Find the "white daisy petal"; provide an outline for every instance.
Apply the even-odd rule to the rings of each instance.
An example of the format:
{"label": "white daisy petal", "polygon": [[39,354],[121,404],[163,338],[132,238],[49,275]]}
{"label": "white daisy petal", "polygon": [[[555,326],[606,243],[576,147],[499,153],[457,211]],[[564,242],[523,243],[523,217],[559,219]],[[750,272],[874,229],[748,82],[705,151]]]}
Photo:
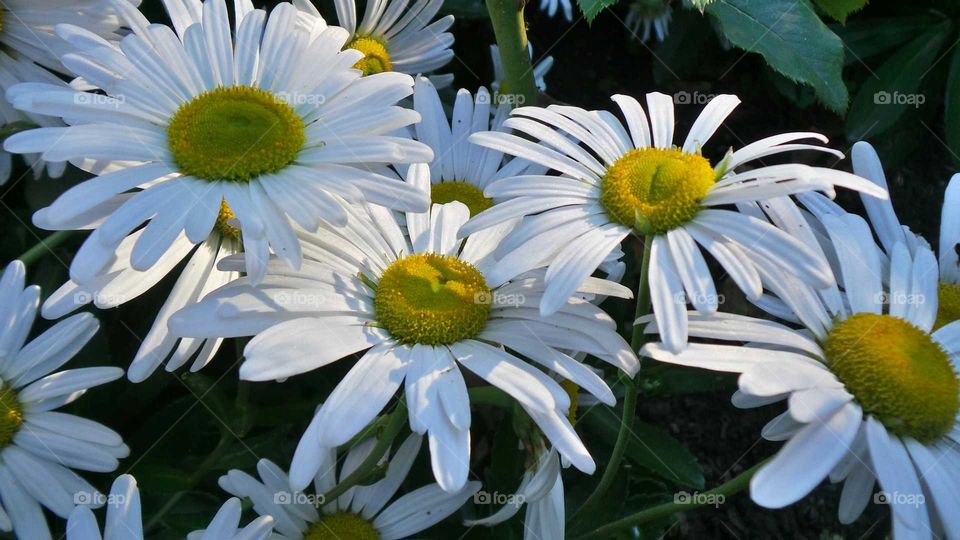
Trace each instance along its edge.
{"label": "white daisy petal", "polygon": [[788,442],[770,463],[764,465],[751,481],[751,498],[760,505],[770,508],[781,508],[802,498],[821,482],[846,451],[857,432],[862,414],[858,406],[849,405],[827,418],[818,420],[810,424]]}

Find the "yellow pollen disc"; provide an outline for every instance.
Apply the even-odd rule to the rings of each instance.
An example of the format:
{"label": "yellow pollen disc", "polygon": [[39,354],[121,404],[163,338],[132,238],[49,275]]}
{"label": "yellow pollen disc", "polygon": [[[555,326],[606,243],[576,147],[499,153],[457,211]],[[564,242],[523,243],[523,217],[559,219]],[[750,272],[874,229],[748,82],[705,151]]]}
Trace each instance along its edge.
{"label": "yellow pollen disc", "polygon": [[708,160],[699,155],[685,152],[678,149],[643,148],[629,151],[606,170],[600,185],[600,201],[608,216],[614,221],[637,230],[642,234],[662,234],[683,225],[694,217],[701,209],[700,202],[715,182],[715,174]]}
{"label": "yellow pollen disc", "polygon": [[431,186],[431,202],[434,204],[446,204],[457,200],[467,206],[472,217],[488,209],[493,206],[493,201],[483,195],[483,191],[475,185],[461,181],[445,181],[447,182],[433,183]]}
{"label": "yellow pollen disc", "polygon": [[374,303],[377,321],[396,339],[402,343],[433,345],[449,344],[474,337],[485,327],[491,308],[491,293],[482,274],[473,266],[454,257],[429,253],[411,255],[393,262],[383,273],[376,287]]}
{"label": "yellow pollen disc", "polygon": [[15,391],[4,384],[0,383],[0,449],[7,447],[11,442],[16,433],[18,432],[23,422],[23,413],[22,406]]}
{"label": "yellow pollen disc", "polygon": [[576,424],[578,408],[578,403],[580,387],[575,383],[569,380],[565,379],[560,384],[569,397],[571,403],[568,415],[568,419],[572,426]]}
{"label": "yellow pollen disc", "polygon": [[923,443],[935,441],[951,431],[960,406],[960,383],[947,355],[929,335],[905,320],[893,316],[859,313],[835,325],[825,341],[824,351],[829,367],[864,410],[879,419],[888,430],[898,435],[909,436]]}
{"label": "yellow pollen disc", "polygon": [[215,229],[219,232],[221,236],[230,237],[236,239],[240,239],[240,229],[230,221],[235,220],[235,215],[232,210],[228,205],[225,199],[222,198],[220,210],[215,223]]}
{"label": "yellow pollen disc", "polygon": [[325,515],[318,521],[312,524],[303,536],[303,540],[380,540],[380,534],[369,521],[357,514],[349,512],[338,512],[330,515]]}
{"label": "yellow pollen disc", "polygon": [[379,73],[392,71],[392,65],[385,41],[369,36],[357,36],[343,48],[348,49],[354,49],[363,53],[364,57],[353,66],[354,68],[362,71],[364,76]]}
{"label": "yellow pollen disc", "polygon": [[189,102],[182,105],[173,116],[167,129],[168,144],[173,158],[181,173],[207,180],[226,180],[244,182],[264,174],[278,172],[292,163],[304,145],[306,138],[303,121],[293,108],[273,94],[253,87],[235,86],[218,88],[199,95]]}
{"label": "yellow pollen disc", "polygon": [[937,318],[934,326],[934,330],[955,321],[960,320],[960,285],[940,282],[938,290],[938,309]]}

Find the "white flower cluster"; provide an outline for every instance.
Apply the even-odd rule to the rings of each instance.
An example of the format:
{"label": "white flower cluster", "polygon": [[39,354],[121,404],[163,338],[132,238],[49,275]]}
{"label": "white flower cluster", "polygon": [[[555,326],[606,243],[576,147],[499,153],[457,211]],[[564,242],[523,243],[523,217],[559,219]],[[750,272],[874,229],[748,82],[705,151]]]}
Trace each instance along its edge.
{"label": "white flower cluster", "polygon": [[[492,88],[443,93],[453,76],[433,74],[453,58],[452,16],[436,18],[442,0],[370,0],[360,20],[353,0],[336,0],[337,26],[328,24],[309,0],[282,2],[268,12],[242,0],[163,0],[173,26],[150,23],[131,0],[10,0],[3,6],[0,64],[4,119],[32,125],[6,138],[3,149],[58,173],[69,163],[91,175],[33,216],[44,230],[91,231],[71,261],[69,281],[42,302],[42,316],[56,320],[91,302],[101,310],[130,302],[175,273],[175,283],[126,371],[130,382],[142,382],[158,369],[204,369],[227,338],[249,338],[238,374],[243,381],[280,382],[348,358],[358,358],[320,403],[286,470],[266,459],[255,463],[258,477],[232,469],[219,482],[233,497],[195,538],[390,539],[412,536],[451,516],[482,487],[471,477],[472,400],[477,390],[492,390],[529,419],[527,472],[499,512],[466,523],[493,526],[526,507],[526,538],[565,537],[563,467],[593,474],[597,464],[573,425],[584,399],[615,406],[614,376],[636,377],[642,356],[686,366],[740,373],[737,406],[755,407],[785,400],[788,409],[765,428],[764,437],[788,442],[751,480],[754,501],[773,509],[798,501],[826,478],[844,483],[839,519],[850,523],[864,510],[877,481],[890,498],[896,537],[960,537],[960,396],[956,362],[960,352],[959,179],[947,191],[939,254],[897,222],[877,156],[864,142],[853,149],[854,173],[782,161],[798,152],[842,156],[814,132],[780,133],[710,157],[711,140],[741,101],[734,95],[715,95],[685,134],[678,137],[672,96],[612,96],[619,112],[510,100],[500,61]],[[71,315],[25,345],[40,296],[37,287],[24,287],[25,267],[13,261],[0,284],[0,526],[22,538],[51,538],[42,507],[67,520],[68,539],[102,538],[92,507],[107,505],[105,538],[143,538],[137,481],[119,475],[110,496],[102,495],[72,471],[112,472],[129,452],[119,434],[93,421],[52,411],[124,373],[111,367],[59,370],[95,333],[98,323],[88,314]],[[606,297],[634,298],[620,282],[626,272],[623,245],[644,243],[640,290],[653,306],[635,323],[660,341],[629,343],[600,304]],[[727,312],[715,281],[718,267],[767,320]],[[397,496],[425,440],[434,483]],[[837,187],[860,192],[873,226],[832,202]],[[369,433],[407,430],[413,432],[393,449]],[[663,39],[668,11],[654,21],[633,20]],[[260,516],[241,529],[241,499]],[[559,8],[571,19],[570,3],[544,2],[551,15]],[[552,58],[534,72],[540,91]],[[2,154],[0,173],[10,171],[9,154]],[[73,77],[67,85],[48,69]]]}

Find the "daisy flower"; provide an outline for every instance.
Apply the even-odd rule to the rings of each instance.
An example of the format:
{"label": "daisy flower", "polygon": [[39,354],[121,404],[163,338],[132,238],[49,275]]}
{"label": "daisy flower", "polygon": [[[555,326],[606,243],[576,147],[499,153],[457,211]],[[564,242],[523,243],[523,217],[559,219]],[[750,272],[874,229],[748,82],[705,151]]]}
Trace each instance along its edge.
{"label": "daisy flower", "polygon": [[503,179],[485,187],[486,197],[509,199],[473,218],[459,232],[465,236],[522,216],[525,221],[513,230],[495,252],[498,261],[488,279],[498,282],[513,274],[547,266],[540,310],[545,316],[555,312],[629,234],[652,237],[649,281],[653,305],[663,339],[673,351],[679,351],[687,341],[687,302],[703,313],[715,313],[718,302],[714,282],[698,245],[709,251],[750,299],[762,295],[762,274],[787,269],[821,289],[834,280],[823,258],[789,234],[757,218],[716,207],[817,189],[831,192],[836,184],[884,197],[886,192],[866,180],[844,172],[795,164],[761,166],[740,173],[744,165],[775,154],[797,150],[815,150],[842,155],[825,147],[795,142],[805,139],[827,140],[815,133],[789,133],[766,138],[727,154],[713,166],[699,151],[740,101],[733,95],[720,95],[707,104],[680,148],[674,145],[674,108],[671,96],[653,92],[647,96],[650,121],[640,104],[630,96],[613,96],[627,120],[627,129],[611,113],[558,105],[516,108],[502,126],[525,136],[499,132],[478,133],[469,137],[473,143],[529,160],[559,172],[560,176],[529,175]]}
{"label": "daisy flower", "polygon": [[[955,174],[950,180],[945,191],[941,214],[938,256],[939,267],[938,316],[934,328],[940,328],[946,324],[960,319],[960,174]],[[923,239],[918,240],[908,227],[901,225],[890,201],[861,196],[873,227],[885,251],[890,254],[895,243],[903,242],[913,251],[920,245],[927,244]],[[852,152],[854,172],[874,182],[886,190],[887,184],[881,161],[873,147],[868,142],[855,143]]]}
{"label": "daisy flower", "polygon": [[467,528],[479,525],[490,526],[502,523],[510,519],[526,504],[527,508],[524,520],[524,538],[528,540],[560,539],[565,538],[565,509],[563,484],[561,474],[561,458],[554,448],[543,452],[532,469],[525,472],[515,493],[507,499],[507,503],[499,510],[487,518],[465,521]]}
{"label": "daisy flower", "polygon": [[540,0],[540,10],[546,13],[551,18],[555,16],[559,8],[562,8],[563,16],[568,22],[572,22],[573,12],[572,4],[570,0]]}
{"label": "daisy flower", "polygon": [[72,470],[110,472],[117,468],[119,460],[130,453],[119,434],[99,423],[54,410],[78,399],[90,388],[110,382],[122,376],[122,369],[111,367],[80,368],[54,372],[72,358],[96,333],[99,324],[89,313],[79,314],[59,322],[28,343],[24,344],[32,326],[41,290],[36,285],[24,288],[25,268],[18,260],[5,268],[0,283],[0,530],[12,531],[20,538],[47,539],[51,536],[41,507],[45,507],[58,516],[66,518],[74,508],[77,493],[96,494],[96,490]]}
{"label": "daisy flower", "polygon": [[650,40],[652,33],[658,42],[663,42],[668,34],[668,29],[672,14],[670,0],[635,0],[630,7],[624,23],[629,30],[633,37],[645,43]]}
{"label": "daisy flower", "polygon": [[[0,49],[0,91],[5,95],[8,90],[19,83],[27,82],[66,86],[57,76],[27,59],[11,56]],[[41,126],[50,127],[65,126],[59,118],[42,115],[25,113],[16,109],[4,99],[0,99],[0,130],[14,130],[19,126],[28,127]],[[37,154],[27,154],[22,157],[32,170],[34,178],[38,180],[45,170],[51,178],[61,177],[67,165],[64,161],[47,163]],[[5,151],[0,150],[0,186],[9,180],[12,169],[12,155]],[[4,35],[2,29],[0,29],[0,36]]]}
{"label": "daisy flower", "polygon": [[960,352],[960,321],[933,330],[937,314],[937,262],[931,250],[920,245],[913,255],[904,243],[894,244],[887,266],[867,224],[860,216],[825,216],[824,223],[839,259],[839,280],[844,286],[840,303],[825,303],[813,289],[789,277],[780,296],[804,328],[797,329],[775,322],[731,314],[691,315],[690,335],[709,340],[749,342],[747,346],[694,343],[677,355],[658,343],[645,346],[642,353],[656,360],[706,369],[739,373],[739,390],[732,401],[739,407],[755,407],[786,400],[788,410],[763,428],[764,438],[787,441],[778,454],[758,471],[751,481],[751,497],[767,508],[781,508],[804,497],[828,476],[832,482],[845,482],[838,510],[841,523],[852,523],[870,502],[876,480],[892,509],[894,538],[959,537],[960,529],[955,465],[960,462],[960,423],[960,385],[957,362]]}
{"label": "daisy flower", "polygon": [[[70,51],[70,45],[55,34],[54,26],[61,23],[79,24],[107,40],[119,41],[120,19],[108,0],[6,0],[0,9],[0,90],[4,93],[17,83],[36,83],[66,86],[63,82],[48,70],[70,73],[59,61],[60,56]],[[0,128],[10,129],[15,124],[55,127],[64,125],[60,119],[43,115],[24,113],[15,109],[5,100],[0,100]],[[67,164],[63,161],[47,163],[34,153],[23,156],[37,179],[46,169],[50,177],[56,178],[62,175]],[[8,181],[11,170],[11,155],[0,150],[0,185]]]}
{"label": "daisy flower", "polygon": [[[120,39],[123,22],[111,0],[4,0],[0,13],[0,45],[13,56],[25,58],[49,69],[67,74],[72,74],[60,61],[61,57],[72,50],[72,46],[55,33],[55,27],[60,24],[73,24],[83,28],[105,40],[116,41]],[[126,0],[125,3],[135,7],[140,4],[140,0]]]}
{"label": "daisy flower", "polygon": [[[495,95],[500,94],[502,83],[505,79],[505,73],[503,69],[498,46],[494,44],[490,46],[490,51],[494,74],[494,79],[491,84],[491,88]],[[533,67],[535,84],[539,91],[545,92],[547,88],[545,77],[552,68],[554,63],[553,56],[547,56],[538,62]],[[532,44],[528,44],[528,53],[533,61],[533,53]]]}
{"label": "daisy flower", "polygon": [[[246,346],[240,377],[252,381],[278,380],[309,371],[358,352],[363,355],[319,409],[308,431],[314,432],[312,452],[346,443],[377,416],[405,381],[411,429],[428,437],[433,470],[439,484],[448,491],[458,491],[466,482],[469,467],[470,401],[460,367],[468,370],[515,398],[559,451],[581,470],[592,474],[595,464],[566,417],[571,401],[560,385],[539,369],[518,358],[518,353],[574,382],[607,403],[616,401],[601,377],[560,349],[586,352],[633,375],[640,369],[636,355],[617,333],[614,321],[597,307],[579,298],[571,298],[550,317],[527,305],[544,295],[543,270],[491,279],[492,253],[506,232],[496,228],[459,240],[456,233],[469,216],[469,209],[460,202],[434,206],[430,213],[407,213],[403,229],[394,214],[379,206],[360,207],[343,229],[327,228],[302,238],[305,252],[318,263],[305,261],[302,271],[292,272],[272,262],[270,275],[258,286],[243,277],[209,295],[200,303],[180,311],[170,321],[171,332],[196,337],[256,335]],[[582,292],[630,297],[629,291],[620,285],[593,278],[580,287]],[[413,165],[407,179],[417,186],[430,185],[427,165]],[[314,473],[296,475],[299,486]]]}
{"label": "daisy flower", "polygon": [[[144,536],[139,490],[135,478],[130,475],[120,475],[113,483],[107,501],[107,509],[105,527],[101,537],[101,530],[92,511],[87,506],[77,506],[67,520],[66,540],[120,540],[143,540]],[[187,537],[193,540],[266,540],[271,536],[272,520],[269,516],[260,517],[241,530],[238,530],[242,509],[239,499],[232,498],[222,505],[206,530],[192,533]]]}
{"label": "daisy flower", "polygon": [[[422,117],[415,130],[416,139],[430,146],[435,156],[430,168],[431,175],[430,190],[432,204],[442,204],[457,201],[467,206],[472,217],[493,206],[498,201],[484,196],[484,189],[494,181],[519,175],[547,173],[547,167],[518,158],[506,158],[502,152],[470,143],[468,139],[472,134],[489,130],[502,131],[501,126],[510,113],[511,105],[503,101],[492,108],[490,93],[482,86],[473,98],[467,89],[459,90],[453,107],[452,116],[449,121],[435,86],[426,77],[418,77],[414,89],[414,108]],[[599,267],[610,280],[619,282],[625,272],[625,265],[621,260],[623,253],[619,248],[612,251]],[[508,228],[520,221],[514,220],[503,225]]]}
{"label": "daisy flower", "polygon": [[[363,52],[363,56],[354,67],[367,75],[392,71],[414,75],[432,72],[446,65],[454,56],[453,50],[454,36],[448,31],[454,21],[454,16],[448,15],[432,22],[442,5],[442,0],[416,0],[411,6],[408,0],[369,0],[362,19],[358,24],[355,0],[335,0],[338,23],[349,32],[349,39],[345,47]],[[309,18],[320,17],[320,13],[310,0],[294,0],[298,9]],[[434,81],[439,86],[449,85],[453,79],[453,74],[433,75]]]}
{"label": "daisy flower", "polygon": [[326,538],[365,540],[390,540],[410,537],[438,523],[455,512],[480,488],[479,482],[469,482],[455,493],[444,492],[437,484],[427,485],[405,494],[390,503],[405,479],[421,447],[421,436],[411,435],[397,449],[390,458],[384,457],[386,472],[383,478],[368,486],[354,486],[333,501],[323,501],[323,494],[335,487],[340,479],[346,478],[369,455],[376,443],[376,439],[368,439],[352,448],[345,458],[338,476],[336,448],[326,450],[322,467],[313,480],[314,494],[290,490],[290,480],[284,471],[269,460],[260,460],[257,469],[260,479],[238,470],[232,470],[220,478],[220,486],[232,495],[251,499],[255,512],[274,517],[276,538],[286,540],[308,540]]}
{"label": "daisy flower", "polygon": [[414,89],[414,108],[422,119],[415,127],[415,138],[429,146],[434,154],[434,159],[430,165],[430,191],[432,204],[443,204],[458,201],[467,206],[472,217],[493,206],[495,201],[484,196],[486,186],[497,180],[529,172],[545,173],[546,169],[522,159],[505,160],[502,152],[471,144],[468,139],[473,133],[497,130],[509,115],[510,105],[505,103],[496,104],[486,88],[480,87],[474,97],[467,89],[459,89],[453,106],[452,117],[448,119],[439,95],[433,83],[425,77],[416,77]]}
{"label": "daisy flower", "polygon": [[[43,224],[55,229],[94,228],[71,264],[71,279],[83,286],[105,272],[117,256],[119,246],[135,230],[146,223],[129,254],[132,269],[147,271],[185,240],[196,245],[208,238],[218,221],[235,215],[249,272],[255,281],[262,277],[270,249],[294,268],[300,266],[301,252],[291,221],[313,231],[321,219],[342,225],[348,215],[338,200],[365,200],[407,210],[425,210],[427,195],[407,185],[369,170],[369,164],[423,162],[433,158],[428,147],[412,140],[382,135],[416,122],[418,114],[392,105],[413,91],[410,76],[389,72],[364,78],[352,67],[362,53],[341,49],[348,37],[343,29],[328,26],[314,36],[297,22],[295,7],[281,2],[269,15],[258,9],[240,13],[232,33],[224,0],[209,0],[202,4],[202,23],[178,24],[179,36],[166,26],[152,25],[132,5],[117,2],[134,33],[124,38],[118,51],[76,26],[58,26],[58,31],[82,52],[64,55],[65,65],[108,94],[104,99],[88,99],[89,95],[60,88],[14,87],[10,92],[17,109],[65,117],[68,128],[44,128],[18,133],[5,141],[7,151],[43,154],[44,159],[73,161],[101,175],[67,191],[45,211]],[[182,21],[186,4],[170,3],[173,21]]]}
{"label": "daisy flower", "polygon": [[[114,308],[141,295],[186,261],[167,298],[162,305],[130,364],[126,377],[133,382],[143,382],[164,362],[166,371],[175,371],[192,360],[190,371],[197,372],[212,360],[222,343],[222,339],[182,339],[170,333],[167,324],[174,312],[198,301],[206,294],[238,277],[240,272],[218,270],[217,263],[225,258],[242,252],[240,235],[231,211],[225,205],[209,236],[197,247],[185,237],[180,237],[159,262],[143,272],[132,267],[131,251],[143,233],[141,229],[123,239],[117,250],[116,257],[100,275],[81,285],[71,279],[45,300],[41,313],[45,318],[55,319],[91,303],[100,309]],[[44,227],[46,214],[43,210],[34,217],[35,223]]]}

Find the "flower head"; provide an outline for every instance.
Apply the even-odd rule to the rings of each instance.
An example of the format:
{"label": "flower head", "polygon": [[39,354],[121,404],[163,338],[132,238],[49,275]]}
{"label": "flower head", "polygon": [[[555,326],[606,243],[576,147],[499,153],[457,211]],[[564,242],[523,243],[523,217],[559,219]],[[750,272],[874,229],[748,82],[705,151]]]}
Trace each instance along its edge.
{"label": "flower head", "polygon": [[839,289],[817,291],[788,277],[766,302],[773,312],[803,325],[801,331],[775,322],[728,314],[692,317],[691,335],[704,339],[751,342],[750,347],[696,343],[677,355],[658,344],[647,345],[642,352],[661,361],[741,374],[734,404],[743,407],[755,407],[785,400],[788,410],[765,426],[763,435],[770,440],[787,440],[785,447],[751,479],[751,495],[758,504],[778,509],[802,498],[826,478],[845,483],[838,513],[843,524],[854,521],[868,504],[876,480],[885,494],[895,494],[891,503],[896,538],[910,531],[924,536],[941,524],[950,536],[960,530],[953,502],[956,497],[946,468],[960,456],[955,449],[960,437],[960,383],[956,361],[960,348],[960,321],[933,330],[937,312],[937,262],[929,248],[920,245],[912,252],[904,242],[892,245],[888,265],[864,219],[850,214],[823,216],[830,255],[837,258]]}
{"label": "flower head", "polygon": [[[201,337],[252,335],[240,373],[247,380],[274,380],[310,371],[354,353],[364,354],[318,411],[311,425],[320,448],[344,444],[375,418],[405,381],[412,430],[428,435],[434,474],[443,489],[456,492],[466,482],[469,460],[470,403],[461,369],[467,369],[515,398],[559,450],[579,468],[591,473],[595,465],[566,417],[570,398],[557,382],[521,358],[520,354],[585,388],[605,402],[612,403],[613,395],[601,378],[567,352],[584,351],[633,375],[640,367],[628,344],[618,335],[612,319],[595,306],[579,298],[571,298],[552,316],[542,316],[532,304],[543,296],[543,271],[524,272],[493,281],[488,273],[495,263],[493,252],[508,231],[491,230],[459,240],[457,232],[470,215],[466,205],[457,202],[434,206],[430,213],[407,213],[402,228],[397,216],[384,208],[371,206],[358,210],[344,229],[325,228],[317,235],[304,235],[305,251],[318,262],[305,262],[301,272],[290,273],[271,263],[271,272],[260,286],[242,278],[214,292],[199,304],[182,310],[171,319],[171,329],[180,335]],[[630,295],[622,286],[592,278],[579,287],[585,293]],[[430,185],[428,167],[416,165],[409,170],[408,181],[418,186]],[[294,485],[303,486],[309,477],[297,473]]]}
{"label": "flower head", "polygon": [[[133,476],[126,474],[120,476],[113,482],[108,500],[104,535],[109,540],[118,536],[132,540],[143,540],[144,536],[139,489]],[[192,533],[188,536],[189,540],[265,540],[271,536],[273,520],[269,515],[258,518],[239,531],[242,508],[239,499],[233,498],[223,504],[206,529]],[[68,516],[66,540],[101,540],[100,528],[92,511],[87,506],[79,506]]]}
{"label": "flower head", "polygon": [[631,96],[614,96],[626,119],[626,128],[611,113],[562,106],[516,108],[502,125],[519,133],[491,132],[473,134],[471,141],[559,172],[559,176],[528,174],[502,179],[486,187],[484,194],[502,202],[472,219],[460,231],[464,236],[522,217],[522,221],[495,251],[498,260],[490,275],[495,282],[509,274],[547,267],[540,311],[546,316],[562,305],[584,279],[592,274],[630,233],[652,238],[650,282],[654,310],[665,342],[676,352],[685,346],[688,326],[684,307],[689,303],[704,314],[716,312],[720,300],[701,248],[708,250],[750,299],[761,298],[763,283],[787,271],[819,287],[828,287],[833,277],[819,252],[782,230],[754,216],[718,208],[815,190],[831,193],[837,184],[884,197],[885,191],[859,177],[837,171],[794,164],[761,166],[740,173],[739,168],[760,158],[795,150],[836,151],[793,141],[825,138],[813,133],[790,133],[762,139],[711,163],[702,153],[702,148],[740,101],[735,96],[721,95],[710,101],[694,124],[682,146],[674,146],[674,107],[671,97],[653,92],[647,96],[649,116]]}
{"label": "flower head", "polygon": [[275,522],[275,531],[283,540],[332,540],[348,538],[358,540],[390,540],[410,537],[438,523],[453,513],[480,488],[479,482],[469,482],[454,493],[447,493],[436,484],[424,486],[403,495],[391,502],[407,475],[421,446],[421,436],[411,434],[384,463],[386,471],[383,478],[370,485],[353,487],[335,500],[325,500],[324,495],[354,470],[373,449],[377,440],[367,439],[354,446],[347,454],[339,471],[336,448],[323,449],[313,481],[316,493],[305,493],[299,488],[291,488],[291,480],[281,468],[268,460],[260,460],[257,469],[260,479],[238,470],[232,470],[220,478],[221,487],[236,497],[249,498],[253,503],[254,510],[264,516],[271,516]]}
{"label": "flower head", "polygon": [[19,538],[49,538],[50,534],[41,508],[45,507],[61,518],[67,518],[78,502],[95,502],[92,498],[99,495],[93,487],[71,470],[110,472],[117,468],[118,460],[128,456],[129,450],[118,433],[98,423],[54,410],[78,399],[89,389],[112,381],[122,376],[122,370],[111,367],[78,368],[55,372],[72,358],[96,333],[99,324],[90,314],[79,314],[63,320],[26,344],[36,310],[40,292],[37,286],[24,288],[25,268],[19,261],[14,261],[4,270],[0,283],[0,424],[0,492],[2,516],[10,519],[0,523],[0,528],[14,531]]}

